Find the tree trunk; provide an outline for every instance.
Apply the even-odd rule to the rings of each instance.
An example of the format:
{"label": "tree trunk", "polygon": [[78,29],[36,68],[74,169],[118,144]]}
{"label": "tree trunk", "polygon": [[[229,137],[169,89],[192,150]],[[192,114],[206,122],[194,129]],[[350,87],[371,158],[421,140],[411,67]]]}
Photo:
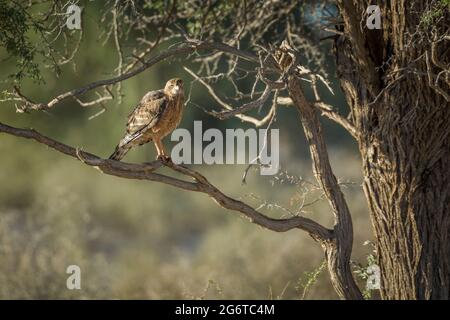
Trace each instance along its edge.
{"label": "tree trunk", "polygon": [[382,30],[369,30],[365,25],[364,13],[368,4],[361,1],[338,1],[344,21],[344,36],[336,40],[336,56],[341,83],[351,110],[350,115],[359,134],[358,143],[363,162],[364,186],[376,239],[376,246],[381,276],[381,295],[383,299],[450,299],[450,107],[448,99],[449,73],[448,39],[440,36],[448,32],[444,22],[449,20],[448,8],[444,3],[443,20],[434,21],[432,27],[421,29],[422,16],[438,1],[392,1],[380,6],[383,20]]}

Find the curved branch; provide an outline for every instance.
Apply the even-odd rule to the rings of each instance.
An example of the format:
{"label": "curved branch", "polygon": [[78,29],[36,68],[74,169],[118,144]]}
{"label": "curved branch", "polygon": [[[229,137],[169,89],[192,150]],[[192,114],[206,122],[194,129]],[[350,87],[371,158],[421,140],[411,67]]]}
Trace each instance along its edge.
{"label": "curved branch", "polygon": [[21,98],[25,103],[21,111],[49,109],[69,98],[76,97],[96,88],[108,86],[126,80],[139,74],[156,64],[171,57],[182,54],[188,54],[198,50],[202,50],[207,49],[215,51],[220,51],[234,55],[246,60],[256,62],[260,62],[257,56],[250,53],[230,46],[222,43],[197,41],[192,40],[190,41],[186,41],[177,46],[168,49],[146,60],[141,61],[142,66],[128,72],[112,78],[93,82],[85,86],[62,93],[55,97],[47,103],[36,103],[21,93]]}
{"label": "curved branch", "polygon": [[[23,129],[13,127],[0,123],[0,131],[15,136],[34,140],[50,147],[62,153],[72,157],[98,169],[103,173],[123,178],[147,180],[159,182],[185,190],[204,193],[208,195],[221,207],[241,213],[252,222],[267,229],[278,232],[284,232],[293,229],[300,229],[309,233],[316,241],[327,242],[334,238],[333,231],[326,228],[313,220],[304,217],[298,216],[286,219],[277,219],[266,216],[245,203],[227,196],[209,182],[203,175],[189,168],[171,163],[164,164],[158,160],[150,163],[136,164],[121,162],[107,159],[103,159],[95,155],[67,145],[47,137],[32,129]],[[190,182],[169,176],[156,173],[154,171],[164,165],[185,176],[192,178],[195,182]]]}
{"label": "curved branch", "polygon": [[359,4],[353,0],[339,0],[337,3],[344,21],[345,29],[345,33],[348,34],[348,38],[351,39],[352,47],[361,67],[362,78],[366,81],[373,94],[376,95],[380,90],[380,81],[376,73],[376,66],[369,53],[366,36],[361,27],[361,17],[359,15],[364,4]]}
{"label": "curved branch", "polygon": [[316,102],[312,105],[317,108],[321,111],[321,114],[338,124],[348,131],[354,138],[358,139],[358,132],[357,130],[352,123],[345,118],[337,112],[335,110],[334,111],[332,106],[322,102]]}
{"label": "curved branch", "polygon": [[301,85],[301,81],[296,74],[291,74],[288,80],[288,89],[295,106],[298,110],[307,140],[309,144],[313,167],[313,172],[317,180],[324,192],[332,208],[335,222],[334,230],[335,236],[334,241],[325,244],[325,250],[327,258],[329,271],[331,276],[333,285],[340,296],[347,299],[362,299],[362,295],[353,277],[350,266],[350,259],[352,250],[353,234],[352,219],[346,201],[332,170],[328,157],[328,153],[325,144],[322,133],[322,129],[318,118],[316,110],[312,104],[308,102],[305,96]]}
{"label": "curved branch", "polygon": [[[321,114],[342,127],[355,138],[358,139],[358,131],[352,123],[338,112],[330,105],[324,102],[319,101],[311,104],[319,110],[320,110]],[[278,97],[277,103],[281,105],[291,105],[294,103],[290,97]]]}
{"label": "curved branch", "polygon": [[248,111],[262,106],[267,100],[269,96],[272,91],[268,84],[266,88],[260,97],[255,101],[250,102],[238,108],[234,108],[219,97],[214,90],[209,84],[188,68],[184,66],[184,70],[190,74],[193,78],[201,83],[208,91],[213,99],[226,110],[220,112],[206,111],[209,114],[221,120],[230,118],[234,116],[242,121],[254,124],[256,127],[260,127],[269,121],[276,110],[272,107],[268,114],[260,120],[254,117],[243,114],[243,113]]}

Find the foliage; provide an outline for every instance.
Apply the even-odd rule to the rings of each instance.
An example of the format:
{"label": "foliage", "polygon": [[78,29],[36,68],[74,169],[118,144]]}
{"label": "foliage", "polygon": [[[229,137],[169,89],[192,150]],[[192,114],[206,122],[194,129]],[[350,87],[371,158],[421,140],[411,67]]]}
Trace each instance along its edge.
{"label": "foliage", "polygon": [[321,263],[322,264],[312,271],[308,271],[304,272],[303,277],[298,280],[298,285],[295,289],[299,291],[299,293],[302,289],[301,298],[303,301],[306,297],[311,287],[318,282],[318,279],[321,274],[326,268],[327,264],[326,260],[325,260]]}
{"label": "foliage", "polygon": [[[377,265],[376,250],[374,245],[375,244],[370,241],[365,241],[363,245],[372,247],[372,253],[368,254],[366,257],[366,262],[363,266],[363,264],[355,263],[353,265],[354,269],[354,273],[361,279],[365,281],[369,280],[368,279],[372,274],[367,271],[370,270],[371,266]],[[371,299],[372,297],[372,290],[366,287],[363,291],[364,300],[365,299]]]}
{"label": "foliage", "polygon": [[439,19],[443,18],[444,14],[445,11],[450,9],[450,0],[441,0],[437,2],[433,2],[433,3],[430,7],[430,9],[424,12],[420,20],[421,25],[426,28],[436,23]]}
{"label": "foliage", "polygon": [[19,5],[14,2],[5,0],[0,0],[0,47],[3,47],[11,56],[7,59],[13,59],[16,63],[16,72],[9,76],[18,82],[24,78],[29,78],[39,82],[43,81],[38,64],[35,61],[36,51],[35,44],[31,41],[27,35],[30,31],[41,32],[43,28],[41,24],[31,22],[28,13]]}

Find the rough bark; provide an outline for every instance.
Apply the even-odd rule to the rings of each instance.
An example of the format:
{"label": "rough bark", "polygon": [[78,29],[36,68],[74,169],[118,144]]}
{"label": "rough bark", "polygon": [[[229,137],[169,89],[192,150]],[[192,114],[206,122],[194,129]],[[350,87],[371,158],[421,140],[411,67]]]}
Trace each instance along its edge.
{"label": "rough bark", "polygon": [[369,30],[360,23],[368,3],[364,1],[338,1],[344,21],[344,36],[336,40],[337,63],[342,86],[351,109],[351,117],[358,133],[359,148],[363,161],[364,189],[367,199],[376,239],[376,245],[381,275],[381,296],[385,299],[450,299],[450,106],[448,100],[448,39],[439,39],[439,35],[449,32],[444,21],[448,21],[448,7],[443,13],[444,19],[433,25],[432,29],[420,29],[421,16],[432,6],[433,1],[405,1],[397,0],[381,4],[383,30]]}

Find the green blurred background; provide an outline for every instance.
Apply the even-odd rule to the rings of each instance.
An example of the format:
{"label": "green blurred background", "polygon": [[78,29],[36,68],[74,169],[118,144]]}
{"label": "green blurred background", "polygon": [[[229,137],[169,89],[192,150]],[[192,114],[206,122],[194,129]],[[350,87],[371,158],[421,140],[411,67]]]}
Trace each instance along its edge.
{"label": "green blurred background", "polygon": [[[321,247],[306,234],[296,229],[282,234],[265,230],[218,206],[206,196],[151,182],[129,180],[108,176],[35,142],[0,134],[0,298],[51,298],[164,299],[169,298],[266,299],[299,299],[303,297],[304,286],[324,260]],[[181,77],[188,83],[193,80],[181,67],[189,64],[182,58],[161,63],[124,82],[122,105],[113,100],[106,103],[107,111],[92,120],[88,119],[101,109],[94,107],[82,108],[73,100],[66,101],[49,112],[16,113],[13,103],[1,103],[0,108],[0,122],[19,127],[31,127],[54,139],[104,157],[110,154],[123,133],[127,115],[146,91],[162,88],[171,77]],[[58,94],[100,79],[108,78],[117,64],[117,55],[111,40],[102,47],[98,40],[97,12],[88,9],[84,15],[84,38],[76,59],[76,66],[65,65],[59,78],[49,71],[43,73],[46,83],[38,85],[30,81],[23,82],[22,91],[35,101],[45,102]],[[355,233],[353,261],[364,264],[371,248],[362,244],[371,238],[370,223],[361,186],[360,161],[357,148],[347,133],[325,119],[323,123],[333,168],[339,180],[349,182],[343,188],[353,216]],[[197,165],[196,168],[226,193],[258,207],[261,203],[256,197],[294,209],[301,202],[304,191],[302,187],[289,182],[283,174],[277,177],[259,176],[258,171],[251,171],[246,185],[240,184],[245,165]],[[274,127],[280,129],[280,164],[289,174],[313,181],[309,156],[297,113],[294,108],[280,106]],[[202,120],[204,129],[211,127],[224,128],[250,127],[235,120],[218,121],[189,103],[180,127],[192,130],[194,120]],[[337,299],[325,269],[305,297],[309,299]],[[322,200],[307,208],[305,215],[331,227],[332,215],[326,201]],[[66,285],[66,267],[73,264],[80,265],[82,290],[67,290]],[[125,160],[129,162],[140,162],[154,160],[154,146],[149,144],[129,152]],[[208,109],[218,108],[204,88],[196,83],[193,90],[192,101]],[[336,79],[331,79],[337,95],[321,92],[327,101],[345,110],[345,103]],[[15,62],[0,48],[0,66],[3,79],[14,70]],[[274,217],[280,217],[286,213],[281,210],[267,207],[260,210]],[[214,86],[225,97],[230,87],[219,83]],[[311,191],[306,197],[306,202],[315,200],[319,194]],[[334,60],[329,56],[327,69],[334,74]],[[10,89],[4,81],[0,86],[1,91]],[[85,100],[96,97],[91,93],[81,97]],[[170,149],[170,139],[166,137],[165,146]],[[331,51],[330,46],[324,45],[324,53]]]}

